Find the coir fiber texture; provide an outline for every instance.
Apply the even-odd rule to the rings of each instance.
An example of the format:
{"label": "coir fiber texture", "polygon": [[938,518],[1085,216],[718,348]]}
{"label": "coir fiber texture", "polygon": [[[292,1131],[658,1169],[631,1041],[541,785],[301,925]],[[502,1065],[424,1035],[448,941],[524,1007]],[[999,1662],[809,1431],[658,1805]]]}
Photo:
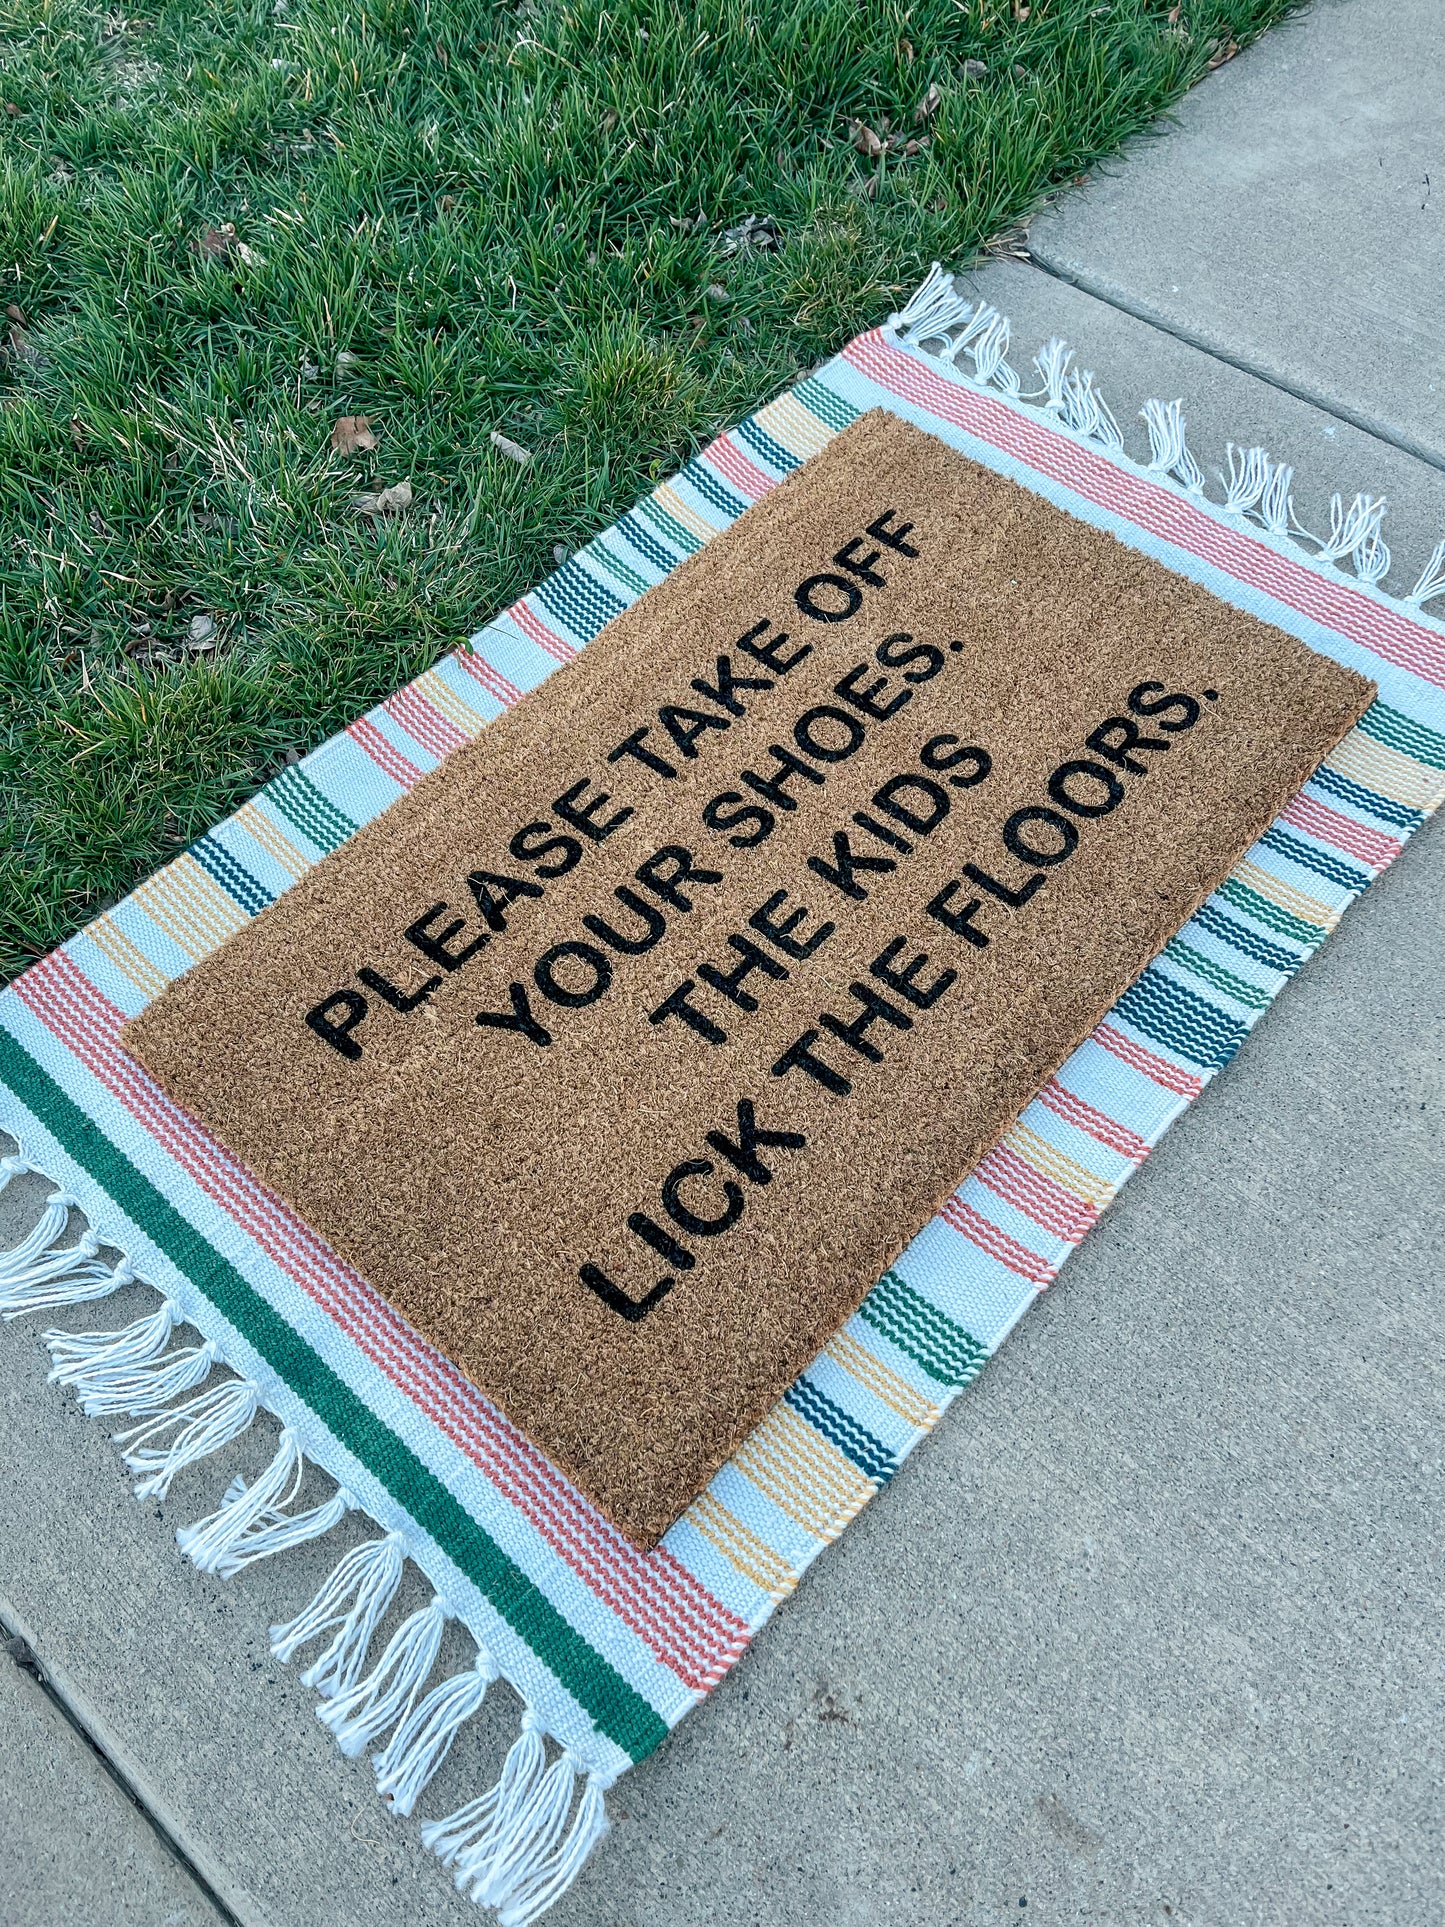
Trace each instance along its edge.
{"label": "coir fiber texture", "polygon": [[644,1548],[656,1544],[1024,1107],[1286,804],[1373,697],[1364,679],[879,408],[853,424],[603,631],[596,640],[150,1005],[121,1044]]}

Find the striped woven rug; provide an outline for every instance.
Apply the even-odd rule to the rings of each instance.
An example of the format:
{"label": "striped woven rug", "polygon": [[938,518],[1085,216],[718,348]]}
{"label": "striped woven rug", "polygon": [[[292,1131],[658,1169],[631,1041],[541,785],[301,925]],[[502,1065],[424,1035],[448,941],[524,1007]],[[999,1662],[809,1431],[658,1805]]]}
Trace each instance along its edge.
{"label": "striped woven rug", "polygon": [[[1059,342],[1039,354],[1031,393],[1009,361],[1007,320],[958,296],[937,268],[905,310],[719,439],[471,640],[294,767],[0,995],[0,1127],[15,1140],[0,1177],[37,1170],[58,1186],[37,1226],[0,1264],[0,1308],[8,1318],[96,1298],[138,1278],[160,1294],[156,1310],[116,1333],[50,1334],[55,1378],[113,1421],[142,1496],[163,1497],[183,1468],[224,1450],[265,1408],[283,1427],[274,1463],[248,1486],[215,1469],[215,1510],[177,1536],[197,1567],[226,1576],[332,1531],[354,1509],[376,1527],[273,1640],[278,1658],[300,1655],[343,1750],[373,1754],[380,1792],[403,1814],[427,1806],[427,1784],[494,1679],[505,1677],[527,1708],[514,1744],[472,1802],[420,1829],[466,1891],[521,1927],[561,1895],[606,1827],[604,1793],[715,1686],[824,1547],[880,1489],[987,1361],[1165,1129],[1238,1050],[1261,1013],[1445,793],[1445,630],[1421,606],[1445,589],[1445,542],[1408,600],[1386,596],[1380,502],[1337,503],[1329,535],[1311,538],[1293,522],[1289,472],[1260,449],[1230,450],[1222,502],[1209,499],[1177,405],[1148,404],[1150,463],[1130,460],[1108,407]],[[289,1210],[163,1093],[117,1045],[120,1025],[555,668],[866,409],[882,406],[1376,681],[1381,695],[1361,723],[988,1155],[652,1554],[632,1548],[502,1416]],[[422,1568],[436,1598],[387,1632],[405,1560]],[[476,1641],[475,1665],[445,1677],[435,1666],[445,1623],[454,1618]],[[337,1482],[329,1500],[297,1507],[308,1464]]]}

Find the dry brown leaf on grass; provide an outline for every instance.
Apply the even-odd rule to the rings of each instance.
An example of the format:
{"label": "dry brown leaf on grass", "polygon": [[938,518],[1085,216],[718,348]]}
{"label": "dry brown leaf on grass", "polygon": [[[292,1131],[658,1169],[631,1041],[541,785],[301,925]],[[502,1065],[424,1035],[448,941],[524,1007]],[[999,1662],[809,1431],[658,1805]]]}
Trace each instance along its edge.
{"label": "dry brown leaf on grass", "polygon": [[1208,61],[1208,70],[1213,71],[1237,56],[1240,51],[1239,43],[1232,37],[1218,45]]}
{"label": "dry brown leaf on grass", "polygon": [[359,452],[371,452],[377,447],[378,441],[370,426],[370,418],[362,416],[345,416],[337,419],[331,431],[330,446],[335,453],[344,457]]}
{"label": "dry brown leaf on grass", "polygon": [[962,72],[967,79],[974,80],[980,80],[986,77],[988,70],[987,65],[984,61],[977,59],[967,59],[962,64]]}
{"label": "dry brown leaf on grass", "polygon": [[915,57],[915,51],[911,41],[906,35],[900,37],[898,44],[899,55],[905,65],[911,65]]}
{"label": "dry brown leaf on grass", "polygon": [[941,105],[943,96],[937,84],[932,83],[915,107],[912,118],[915,125],[923,125],[932,119]]}
{"label": "dry brown leaf on grass", "polygon": [[31,342],[25,328],[23,310],[14,302],[6,306],[6,316],[9,323],[8,336],[10,349],[17,361],[38,365],[42,362],[42,356]]}
{"label": "dry brown leaf on grass", "polygon": [[1176,4],[1171,7],[1166,17],[1166,24],[1172,27],[1179,25],[1182,9],[1181,0],[1176,0]]}
{"label": "dry brown leaf on grass", "polygon": [[858,119],[849,122],[851,144],[865,159],[877,159],[884,151],[885,144],[883,138],[870,126]]}
{"label": "dry brown leaf on grass", "polygon": [[408,478],[382,489],[357,496],[353,502],[354,513],[364,517],[375,517],[400,513],[411,507],[413,500],[413,490]]}
{"label": "dry brown leaf on grass", "polygon": [[209,259],[220,261],[227,260],[236,244],[236,232],[233,222],[218,228],[213,226],[205,228],[198,237],[195,244],[198,251]]}
{"label": "dry brown leaf on grass", "polygon": [[210,616],[202,613],[192,617],[188,627],[186,642],[187,649],[193,653],[208,653],[216,647],[215,635],[216,625]]}
{"label": "dry brown leaf on grass", "polygon": [[490,442],[501,454],[520,465],[530,464],[533,458],[532,452],[498,431],[494,430],[490,434]]}

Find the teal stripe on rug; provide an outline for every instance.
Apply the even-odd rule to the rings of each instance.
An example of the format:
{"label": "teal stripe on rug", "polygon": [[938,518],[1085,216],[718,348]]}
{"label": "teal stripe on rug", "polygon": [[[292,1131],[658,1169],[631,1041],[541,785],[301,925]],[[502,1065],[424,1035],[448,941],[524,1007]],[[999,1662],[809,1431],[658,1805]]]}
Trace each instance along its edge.
{"label": "teal stripe on rug", "polygon": [[990,1353],[969,1333],[919,1293],[897,1271],[889,1271],[861,1304],[858,1314],[941,1385],[955,1390],[969,1384],[987,1360]]}
{"label": "teal stripe on rug", "polygon": [[1151,967],[1120,997],[1110,1016],[1123,1019],[1150,1039],[1206,1070],[1219,1070],[1230,1061],[1248,1034],[1248,1026]]}
{"label": "teal stripe on rug", "polygon": [[1246,913],[1254,920],[1310,950],[1318,947],[1327,933],[1317,925],[1293,914],[1235,878],[1231,877],[1221,884],[1215,894]]}
{"label": "teal stripe on rug", "polygon": [[1435,768],[1445,770],[1445,736],[1377,699],[1361,719],[1358,728],[1387,746],[1402,752]]}
{"label": "teal stripe on rug", "polygon": [[258,793],[323,853],[328,853],[357,833],[360,825],[329,801],[299,766],[291,766],[281,772]]}
{"label": "teal stripe on rug", "polygon": [[1267,1007],[1274,993],[1251,983],[1215,960],[1176,938],[1166,945],[1163,956],[1181,968],[1190,972],[1237,1003],[1249,1008],[1261,1010]]}

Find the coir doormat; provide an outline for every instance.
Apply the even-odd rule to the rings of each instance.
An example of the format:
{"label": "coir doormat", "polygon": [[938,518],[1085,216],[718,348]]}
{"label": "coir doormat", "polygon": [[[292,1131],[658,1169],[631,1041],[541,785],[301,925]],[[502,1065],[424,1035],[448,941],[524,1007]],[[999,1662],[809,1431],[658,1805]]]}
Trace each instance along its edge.
{"label": "coir doormat", "polygon": [[[604,1791],[699,1703],[804,1572],[961,1394],[1168,1125],[1242,1044],[1269,1003],[1445,792],[1445,629],[1422,611],[1445,588],[1444,544],[1407,600],[1379,589],[1381,503],[1338,504],[1330,531],[1309,537],[1292,520],[1289,471],[1259,449],[1235,452],[1212,500],[1177,407],[1149,403],[1146,463],[1128,455],[1105,406],[1058,343],[1038,356],[1030,393],[1007,357],[1008,324],[936,275],[888,326],[860,336],[830,363],[716,442],[466,645],[295,767],[0,996],[0,1125],[18,1141],[0,1175],[45,1172],[58,1187],[37,1223],[0,1264],[0,1310],[11,1317],[100,1298],[137,1276],[159,1292],[154,1309],[118,1330],[50,1334],[55,1374],[88,1409],[118,1417],[141,1495],[215,1506],[178,1535],[202,1570],[223,1575],[325,1538],[351,1509],[377,1528],[340,1557],[322,1590],[273,1639],[280,1657],[304,1653],[324,1719],[349,1753],[371,1750],[381,1792],[401,1813],[430,1809],[421,1837],[510,1924],[533,1920],[565,1889],[605,1828]],[[1283,632],[1379,686],[1378,698],[934,1214],[651,1550],[640,1550],[489,1398],[276,1190],[167,1093],[120,1040],[129,1021],[316,871],[864,415],[882,408],[1196,588],[1211,616],[1188,647],[1217,648],[1236,611]],[[986,950],[928,914],[929,973],[958,970],[931,1009],[867,969],[832,973],[869,903],[849,898],[824,946],[795,960],[749,923],[705,927],[745,938],[791,972],[778,980],[762,964],[735,981],[756,1012],[701,974],[728,979],[747,958],[727,942],[695,941],[709,888],[684,912],[631,881],[668,925],[656,948],[728,1033],[717,1047],[673,1013],[655,1031],[729,1064],[780,991],[807,996],[819,1057],[848,1077],[846,1105],[875,1103],[879,1074],[940,1075],[936,1042],[950,1002],[1006,964],[1110,841],[1140,838],[1177,777],[1209,766],[1247,711],[1219,668],[1217,682],[1144,670],[1037,769],[1046,780],[1112,714],[1167,742],[1167,753],[1104,738],[1147,774],[1104,759],[1125,797],[1095,819],[1058,808],[1078,847],[1052,867],[1001,843],[1015,807],[1057,809],[1046,789],[1002,811],[1009,774],[957,789],[978,759],[929,770],[918,731],[959,736],[948,748],[987,750],[984,715],[933,722],[974,632],[872,622],[903,566],[933,570],[872,537],[883,590],[835,562],[841,537],[814,573],[842,575],[865,597],[858,618],[829,630],[788,607],[805,575],[784,575],[717,649],[779,686],[731,693],[775,722],[761,757],[704,728],[693,744],[723,789],[772,810],[743,768],[770,781],[785,775],[774,743],[826,778],[793,775],[778,835],[805,822],[828,839],[806,852],[842,870],[831,836],[899,860],[854,882],[918,913],[911,892],[946,839],[973,824],[985,838],[957,858],[1019,896],[1031,871],[1046,879],[1022,905],[979,885],[943,905],[991,938]],[[800,1148],[755,1144],[770,1186],[679,1138],[674,1159],[715,1165],[678,1181],[677,1198],[700,1219],[719,1215],[735,1182],[747,1214],[714,1240],[631,1187],[623,1202],[696,1259],[689,1270],[632,1233],[588,1261],[632,1303],[677,1280],[635,1322],[568,1279],[624,1337],[664,1330]],[[472,963],[491,969],[490,944],[457,972],[427,961],[393,920],[386,950],[334,956],[317,999],[350,990],[325,1019],[359,1049],[459,1009]],[[494,1781],[454,1813],[430,1783],[458,1731],[500,1674],[518,1690],[527,1713]],[[618,957],[607,998],[560,1006],[534,976],[558,894],[503,905],[517,982],[557,1039],[606,1014],[648,952]],[[719,688],[715,655],[629,717],[676,780],[628,754],[573,800],[583,805],[622,779],[660,784],[693,780],[660,706],[703,707],[693,674]],[[765,617],[796,646],[866,636],[820,695],[738,649],[738,638]],[[791,733],[815,703],[839,707],[890,753],[887,774],[850,790],[852,758],[815,760]],[[950,814],[930,833],[877,801],[891,773],[944,776]],[[451,911],[421,932],[464,950],[485,920],[465,874],[417,904],[422,919],[435,901]],[[250,1485],[230,1480],[224,1450],[265,1408],[282,1422],[274,1460]],[[523,845],[532,879],[577,837],[586,863],[562,887],[625,880],[599,871],[587,832],[558,823],[555,806],[585,765],[545,797],[561,849]],[[436,1599],[400,1623],[388,1615],[407,1558],[425,1570]],[[879,1062],[820,1024],[825,1011],[847,1026],[884,996],[914,1022],[908,1031],[880,1016],[855,1034]],[[858,662],[872,665],[850,690],[912,700],[881,721],[836,694]],[[448,1618],[476,1641],[475,1663],[456,1674],[437,1666]],[[890,635],[946,658],[932,678],[907,682],[928,659],[878,661]],[[706,863],[741,893],[744,862],[771,860],[766,842]],[[434,974],[444,979],[410,1014],[356,973],[382,977],[404,1002]],[[613,897],[612,928],[650,931],[651,917]],[[314,1504],[300,1479],[314,1465],[337,1482]],[[1200,704],[1141,715],[1128,705],[1180,695]],[[856,813],[911,845],[908,853],[853,822]],[[807,1072],[760,1088],[811,1089]],[[1117,915],[1117,896],[1095,905],[1095,925]]]}
{"label": "coir doormat", "polygon": [[958,1184],[1359,718],[1374,692],[1364,679],[879,408],[865,415],[600,634],[594,643],[152,1003],[121,1037],[170,1097],[211,1130],[644,1547],[661,1538]]}

